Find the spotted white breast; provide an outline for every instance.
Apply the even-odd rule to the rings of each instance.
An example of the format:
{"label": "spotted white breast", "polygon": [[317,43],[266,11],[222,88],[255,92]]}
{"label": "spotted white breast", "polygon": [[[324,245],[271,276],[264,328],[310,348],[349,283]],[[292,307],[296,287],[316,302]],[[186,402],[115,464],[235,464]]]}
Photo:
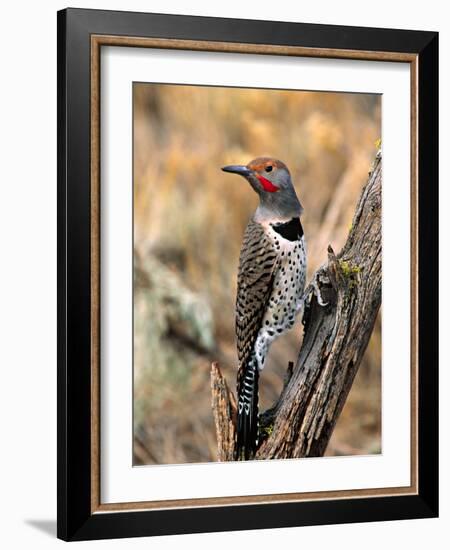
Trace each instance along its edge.
{"label": "spotted white breast", "polygon": [[278,256],[277,267],[274,274],[272,290],[255,344],[255,351],[259,369],[263,368],[270,344],[279,336],[293,327],[297,315],[302,308],[302,301],[305,284],[306,272],[306,250],[304,234],[297,240],[289,240],[278,233],[270,224],[266,229],[266,233],[273,243]]}

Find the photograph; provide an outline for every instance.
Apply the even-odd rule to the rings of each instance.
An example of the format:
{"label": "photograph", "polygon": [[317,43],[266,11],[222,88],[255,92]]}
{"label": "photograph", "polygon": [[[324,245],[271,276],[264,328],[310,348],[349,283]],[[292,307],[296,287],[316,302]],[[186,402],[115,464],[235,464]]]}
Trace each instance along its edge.
{"label": "photograph", "polygon": [[[133,82],[133,466],[336,456],[375,455],[382,453],[381,174],[382,94],[210,86]],[[321,267],[335,264],[336,283]],[[322,334],[332,318],[333,328],[319,342],[315,332]],[[376,211],[376,221],[367,218],[366,211]],[[351,344],[342,340],[354,332]]]}
{"label": "photograph", "polygon": [[71,7],[59,0],[40,3],[27,0],[2,4],[2,205],[2,410],[2,547],[8,550],[61,550],[63,543],[82,543],[81,550],[322,550],[445,549],[450,539],[450,444],[449,353],[447,346],[450,300],[445,288],[449,277],[450,169],[446,160],[450,134],[450,40],[448,6],[436,0],[418,5],[381,0],[370,7],[359,0],[311,2],[250,2],[81,0]]}
{"label": "photograph", "polygon": [[67,541],[280,529],[291,527],[352,524],[438,517],[438,468],[438,32],[418,29],[431,18],[417,23],[391,27],[367,18],[364,27],[355,20],[277,20],[245,14],[195,15],[71,8],[59,10],[57,18],[57,245],[57,364],[57,537]]}

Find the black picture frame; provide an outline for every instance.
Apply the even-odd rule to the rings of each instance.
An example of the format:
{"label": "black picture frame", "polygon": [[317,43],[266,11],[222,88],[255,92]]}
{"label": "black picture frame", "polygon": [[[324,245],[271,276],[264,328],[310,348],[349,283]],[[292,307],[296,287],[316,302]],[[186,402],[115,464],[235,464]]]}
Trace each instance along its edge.
{"label": "black picture frame", "polygon": [[[430,32],[184,16],[77,9],[58,11],[58,371],[58,511],[57,536],[65,540],[79,540],[220,531],[436,517],[438,510],[438,33]],[[417,55],[418,102],[417,107],[418,147],[418,335],[418,492],[414,495],[245,505],[245,515],[240,505],[92,513],[91,490],[93,479],[91,455],[91,270],[90,227],[91,135],[90,87],[91,35],[128,36],[334,49],[344,51],[399,52]]]}

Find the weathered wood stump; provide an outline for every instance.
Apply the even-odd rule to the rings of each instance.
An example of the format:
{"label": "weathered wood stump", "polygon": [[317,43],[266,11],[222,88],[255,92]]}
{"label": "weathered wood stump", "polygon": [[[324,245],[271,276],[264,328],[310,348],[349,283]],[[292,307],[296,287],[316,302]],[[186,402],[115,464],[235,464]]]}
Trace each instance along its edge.
{"label": "weathered wood stump", "polygon": [[[309,287],[310,291],[303,318],[304,328],[304,337],[295,367],[289,365],[282,393],[273,407],[259,416],[262,438],[255,459],[273,459],[323,456],[354,379],[370,338],[381,302],[382,267],[381,198],[382,162],[380,151],[376,158],[367,183],[361,194],[346,243],[337,256],[329,246],[327,264],[317,270]],[[213,363],[211,373],[212,403],[218,442],[218,459],[222,461],[233,460],[235,435],[236,400],[221,373],[218,364]],[[317,295],[327,306],[319,305]]]}

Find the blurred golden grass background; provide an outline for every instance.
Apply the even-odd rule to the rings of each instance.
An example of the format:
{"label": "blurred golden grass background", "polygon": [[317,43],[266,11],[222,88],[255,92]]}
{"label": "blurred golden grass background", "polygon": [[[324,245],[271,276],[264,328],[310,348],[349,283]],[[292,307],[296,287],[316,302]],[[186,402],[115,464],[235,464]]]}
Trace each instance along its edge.
{"label": "blurred golden grass background", "polygon": [[[234,334],[234,306],[238,258],[244,228],[257,205],[257,197],[245,180],[221,172],[220,167],[227,164],[246,164],[254,157],[268,155],[281,159],[289,166],[297,192],[305,210],[302,221],[307,241],[308,277],[325,261],[328,243],[338,252],[346,238],[356,203],[376,152],[375,142],[381,135],[381,97],[377,95],[147,84],[134,83],[134,464],[155,464],[216,461],[216,443],[210,401],[209,369],[212,360],[218,360],[230,385],[234,390],[237,364]],[[378,320],[363,362],[327,450],[328,455],[368,454],[381,452],[381,324]],[[303,331],[299,321],[292,331],[273,344],[260,384],[260,410],[270,407],[279,394],[288,360],[296,360]]]}

